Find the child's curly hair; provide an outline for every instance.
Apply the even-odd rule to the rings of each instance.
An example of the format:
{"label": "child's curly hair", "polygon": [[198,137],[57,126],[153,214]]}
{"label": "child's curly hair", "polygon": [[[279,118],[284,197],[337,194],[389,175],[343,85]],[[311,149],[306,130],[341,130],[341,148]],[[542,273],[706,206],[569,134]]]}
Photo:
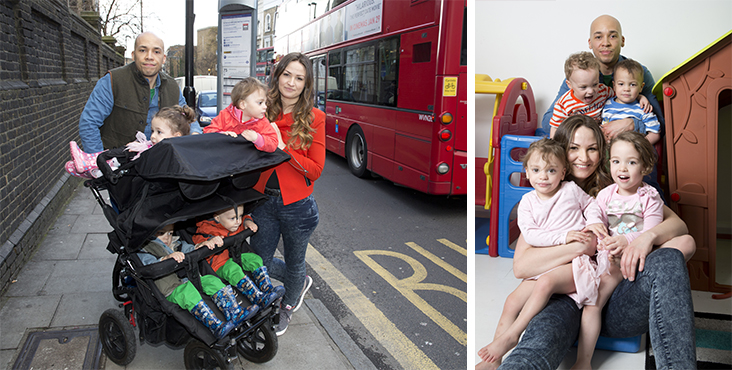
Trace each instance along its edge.
{"label": "child's curly hair", "polygon": [[597,70],[599,73],[600,67],[599,62],[592,53],[584,51],[572,54],[566,59],[564,66],[564,70],[567,81],[573,72],[577,69],[586,70]]}
{"label": "child's curly hair", "polygon": [[183,136],[190,135],[190,124],[196,120],[196,114],[193,109],[186,105],[182,106],[176,105],[175,106],[167,107],[161,109],[155,114],[154,118],[159,118],[165,120],[174,133],[178,132]]}

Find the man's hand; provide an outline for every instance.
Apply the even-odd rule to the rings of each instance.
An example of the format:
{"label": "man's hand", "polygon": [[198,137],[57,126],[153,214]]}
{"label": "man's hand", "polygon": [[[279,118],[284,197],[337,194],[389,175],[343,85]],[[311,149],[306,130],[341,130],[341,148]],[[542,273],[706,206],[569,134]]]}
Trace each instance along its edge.
{"label": "man's hand", "polygon": [[608,142],[621,133],[627,131],[632,131],[636,128],[634,122],[632,118],[626,118],[618,120],[608,122],[601,126],[603,132],[605,137]]}

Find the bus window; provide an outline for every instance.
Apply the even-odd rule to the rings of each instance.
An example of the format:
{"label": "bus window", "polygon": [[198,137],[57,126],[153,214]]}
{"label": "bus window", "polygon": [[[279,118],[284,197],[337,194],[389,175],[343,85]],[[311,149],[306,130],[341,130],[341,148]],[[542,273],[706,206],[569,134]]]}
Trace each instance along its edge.
{"label": "bus window", "polygon": [[364,46],[346,50],[345,55],[345,77],[346,89],[357,103],[376,103],[376,80],[375,57],[375,44]]}
{"label": "bus window", "polygon": [[378,104],[395,107],[397,104],[398,78],[399,40],[397,37],[379,42],[379,84],[380,82]]}

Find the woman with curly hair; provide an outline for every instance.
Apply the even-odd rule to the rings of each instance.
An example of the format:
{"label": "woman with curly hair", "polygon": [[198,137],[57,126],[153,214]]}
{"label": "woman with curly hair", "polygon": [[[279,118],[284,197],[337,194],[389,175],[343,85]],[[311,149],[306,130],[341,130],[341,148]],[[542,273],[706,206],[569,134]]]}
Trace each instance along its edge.
{"label": "woman with curly hair", "polygon": [[[319,222],[318,206],[312,196],[314,182],[320,177],[325,161],[325,114],[314,106],[314,81],[312,64],[308,57],[300,53],[290,53],[282,58],[273,71],[267,95],[267,117],[276,127],[279,133],[278,148],[290,154],[291,160],[263,173],[254,188],[270,196],[267,202],[253,211],[251,216],[259,226],[258,232],[251,237],[251,245],[255,252],[261,256],[272,277],[284,283],[286,291],[281,303],[279,326],[275,332],[281,336],[287,329],[292,313],[299,309],[305,294],[312,284],[312,278],[306,275],[305,256],[310,237]],[[279,241],[282,235],[284,261],[273,257]]]}

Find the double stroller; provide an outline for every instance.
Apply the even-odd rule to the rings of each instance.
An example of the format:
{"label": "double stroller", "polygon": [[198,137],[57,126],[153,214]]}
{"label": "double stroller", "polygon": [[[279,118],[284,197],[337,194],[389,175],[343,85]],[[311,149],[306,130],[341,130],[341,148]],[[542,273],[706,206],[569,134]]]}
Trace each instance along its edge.
{"label": "double stroller", "polygon": [[[267,199],[264,195],[252,189],[262,171],[289,160],[289,155],[279,149],[274,153],[264,153],[242,138],[235,138],[220,134],[204,134],[166,139],[141,154],[139,158],[133,160],[130,153],[123,150],[110,150],[99,155],[97,162],[104,176],[85,182],[95,196],[112,228],[107,249],[117,257],[112,276],[112,292],[121,309],[109,309],[102,314],[99,321],[99,335],[103,350],[110,360],[123,366],[132,362],[137,352],[134,327],[138,328],[140,342],[155,344],[165,343],[176,348],[184,347],[184,362],[187,369],[226,368],[239,355],[255,364],[271,360],[276,355],[278,344],[274,329],[278,323],[280,298],[274,301],[220,339],[186,310],[167,300],[154,283],[157,279],[175,272],[179,278],[186,278],[197,288],[204,300],[218,318],[225,321],[225,316],[202,290],[200,275],[215,274],[205,259],[228,248],[231,256],[238,256],[249,249],[245,238],[252,234],[248,230],[224,239],[224,245],[210,250],[204,247],[188,253],[181,263],[171,259],[143,266],[137,254],[162,226],[175,223],[177,235],[191,244],[197,221],[209,218],[215,211],[243,204],[245,215]],[[121,166],[114,172],[106,162],[115,157]],[[234,293],[243,308],[250,305],[243,295]],[[100,192],[106,189],[110,199],[109,204]]]}

